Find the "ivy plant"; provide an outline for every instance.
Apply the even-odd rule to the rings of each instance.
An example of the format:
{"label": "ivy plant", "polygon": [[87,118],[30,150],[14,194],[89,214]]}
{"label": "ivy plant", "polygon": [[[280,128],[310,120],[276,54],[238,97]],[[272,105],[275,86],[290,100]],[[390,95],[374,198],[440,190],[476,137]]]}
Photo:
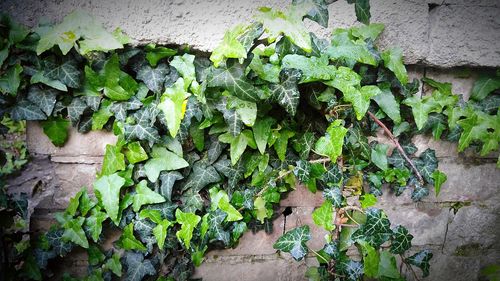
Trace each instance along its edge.
{"label": "ivy plant", "polygon": [[[70,124],[82,134],[94,130],[107,130],[117,135],[117,142],[106,146],[102,168],[93,184],[94,198],[85,187],[72,198],[67,209],[55,216],[57,223],[48,232],[33,234],[32,238],[13,236],[4,245],[15,247],[7,265],[12,280],[21,278],[39,280],[52,276],[50,263],[68,255],[74,248],[83,248],[89,256],[88,280],[106,280],[122,278],[126,280],[189,280],[194,268],[202,263],[204,254],[211,249],[235,247],[247,229],[272,231],[272,220],[278,215],[277,206],[287,193],[303,186],[324,196],[324,203],[311,214],[316,226],[304,225],[288,231],[273,244],[276,250],[290,254],[296,260],[316,257],[318,265],[308,268],[306,276],[313,280],[362,280],[366,278],[386,280],[405,280],[397,260],[411,272],[419,268],[423,277],[428,276],[433,254],[427,250],[416,252],[411,248],[413,236],[403,225],[392,225],[384,211],[376,207],[377,197],[391,189],[398,195],[410,191],[412,200],[419,201],[434,189],[437,197],[447,177],[439,168],[434,150],[418,151],[411,141],[415,134],[428,134],[438,139],[458,142],[459,152],[474,146],[483,156],[497,150],[500,137],[500,115],[499,74],[492,73],[477,80],[468,102],[453,94],[451,84],[425,78],[421,81],[434,91],[426,96],[419,92],[419,80],[409,80],[400,48],[390,48],[380,52],[374,43],[385,27],[381,24],[370,24],[369,1],[350,0],[362,25],[334,30],[330,39],[320,38],[306,29],[303,20],[307,18],[325,27],[328,23],[328,4],[322,0],[294,0],[285,11],[262,7],[252,23],[239,25],[226,32],[222,41],[210,55],[193,55],[187,50],[154,45],[133,46],[130,39],[119,30],[109,33],[84,12],[74,11],[59,24],[41,26],[32,32],[2,15],[0,27],[0,98],[2,120],[39,120],[45,133],[55,146],[62,146],[68,138]],[[27,198],[18,201],[3,199],[20,223],[26,219]],[[322,249],[311,249],[307,243],[311,238],[311,226],[328,231]],[[378,132],[384,133],[392,145],[367,140]],[[117,231],[121,235],[110,245],[102,243]],[[64,280],[77,280],[67,274]]]}

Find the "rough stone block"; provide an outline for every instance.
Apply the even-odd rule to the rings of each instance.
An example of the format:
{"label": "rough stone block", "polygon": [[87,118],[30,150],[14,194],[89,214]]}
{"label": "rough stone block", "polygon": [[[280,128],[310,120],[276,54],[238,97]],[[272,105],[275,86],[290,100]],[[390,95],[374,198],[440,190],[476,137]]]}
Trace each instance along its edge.
{"label": "rough stone block", "polygon": [[434,80],[441,82],[448,82],[452,84],[452,91],[454,94],[461,95],[466,101],[469,99],[473,85],[477,78],[477,73],[472,71],[467,75],[464,74],[465,69],[443,69],[427,68],[425,76]]}
{"label": "rough stone block", "polygon": [[316,207],[321,205],[324,201],[321,190],[316,192],[317,193],[313,193],[307,189],[307,187],[303,185],[297,185],[296,189],[287,194],[286,198],[282,199],[279,206],[290,207]]}
{"label": "rough stone block", "polygon": [[[297,227],[304,225],[309,225],[310,227],[312,239],[308,242],[308,246],[316,250],[321,249],[324,244],[324,235],[328,233],[323,229],[315,225],[312,219],[312,215],[313,207],[294,207],[291,214],[286,217],[286,225],[283,214],[273,221],[273,231],[271,234],[267,234],[262,230],[254,234],[250,231],[244,234],[236,248],[232,249],[210,251],[207,255],[211,257],[218,256],[267,255],[271,255],[276,253],[276,251],[273,247],[273,245],[280,236],[285,232]],[[283,209],[276,210],[276,212],[281,214]]]}
{"label": "rough stone block", "polygon": [[425,59],[425,63],[441,67],[448,67],[464,65],[497,67],[500,66],[500,34],[498,31],[500,27],[500,21],[498,16],[500,13],[500,8],[492,6],[472,5],[445,5],[436,6],[430,13],[429,52]]}
{"label": "rough stone block", "polygon": [[[480,267],[479,259],[475,259],[460,257],[445,255],[435,251],[433,251],[434,256],[431,261],[430,274],[428,277],[422,280],[437,281],[445,280],[462,281],[478,280]],[[407,273],[408,280],[416,281],[411,274]],[[416,270],[417,274],[421,273],[418,268]]]}
{"label": "rough stone block", "polygon": [[30,152],[43,155],[62,156],[78,156],[82,155],[87,156],[100,156],[104,155],[106,145],[116,143],[116,137],[111,133],[104,131],[94,131],[84,134],[78,133],[76,129],[71,128],[69,134],[69,138],[63,147],[58,147],[54,146],[45,134],[38,122],[27,122],[27,145]]}

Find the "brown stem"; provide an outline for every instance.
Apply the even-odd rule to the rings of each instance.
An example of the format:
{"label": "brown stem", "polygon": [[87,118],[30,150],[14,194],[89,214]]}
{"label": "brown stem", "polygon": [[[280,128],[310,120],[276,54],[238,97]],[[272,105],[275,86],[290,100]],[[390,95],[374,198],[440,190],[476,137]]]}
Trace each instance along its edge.
{"label": "brown stem", "polygon": [[380,126],[395,145],[398,150],[410,166],[419,180],[420,184],[424,185],[424,181],[421,175],[417,169],[407,155],[404,150],[401,146],[398,141],[387,127],[372,113],[368,111],[368,115]]}

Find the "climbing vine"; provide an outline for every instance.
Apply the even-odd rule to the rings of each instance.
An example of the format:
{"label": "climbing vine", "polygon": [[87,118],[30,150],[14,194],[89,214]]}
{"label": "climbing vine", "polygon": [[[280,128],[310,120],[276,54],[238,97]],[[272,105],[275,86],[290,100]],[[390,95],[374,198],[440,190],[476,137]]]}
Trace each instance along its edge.
{"label": "climbing vine", "polygon": [[[64,145],[72,125],[82,134],[95,129],[112,131],[118,138],[116,144],[106,146],[102,167],[93,186],[95,199],[84,186],[71,200],[66,210],[55,215],[57,222],[48,232],[32,234],[30,240],[23,235],[4,236],[2,240],[9,250],[5,271],[10,280],[22,278],[39,280],[53,276],[49,265],[79,247],[87,250],[89,265],[87,280],[106,280],[122,277],[126,280],[188,280],[209,249],[235,247],[245,230],[272,231],[272,221],[278,214],[277,204],[289,192],[299,187],[322,193],[325,200],[312,214],[314,223],[328,232],[323,249],[311,249],[305,243],[311,239],[310,226],[304,225],[288,231],[275,242],[274,248],[300,261],[310,255],[318,260],[318,266],[308,268],[306,275],[312,280],[359,280],[365,277],[386,280],[403,280],[403,266],[417,278],[428,276],[432,254],[429,250],[411,251],[412,236],[404,226],[391,224],[383,210],[374,207],[381,192],[410,193],[412,200],[419,201],[433,190],[437,197],[447,176],[437,169],[438,161],[432,148],[419,153],[411,141],[414,134],[431,134],[434,138],[458,142],[459,152],[473,145],[483,156],[497,149],[500,138],[500,96],[494,91],[500,87],[500,76],[493,74],[481,77],[475,84],[469,102],[452,93],[451,85],[425,78],[421,81],[434,90],[430,95],[421,95],[419,80],[410,81],[399,48],[378,50],[374,42],[385,27],[381,24],[371,24],[368,1],[353,1],[358,19],[365,24],[347,29],[334,29],[330,40],[320,38],[306,29],[302,20],[306,18],[326,27],[328,22],[327,4],[321,0],[295,0],[285,11],[262,7],[254,22],[233,27],[209,56],[193,56],[189,50],[155,45],[136,46],[118,29],[110,33],[84,12],[74,11],[57,25],[42,25],[30,32],[4,15],[0,20],[0,93],[1,113],[4,121],[39,120],[46,135],[56,147]],[[18,219],[15,230],[28,234],[25,226],[27,198],[16,199],[3,193],[2,207]],[[118,230],[120,237],[109,247],[102,243]],[[373,138],[378,131],[386,135],[388,142],[382,143]],[[348,249],[358,249],[358,255],[348,254]],[[75,280],[66,274],[64,280]]]}

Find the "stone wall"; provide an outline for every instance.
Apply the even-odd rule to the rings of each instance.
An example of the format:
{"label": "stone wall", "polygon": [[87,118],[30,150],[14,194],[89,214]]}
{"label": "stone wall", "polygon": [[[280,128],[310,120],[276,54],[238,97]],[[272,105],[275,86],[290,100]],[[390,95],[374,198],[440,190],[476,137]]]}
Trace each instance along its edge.
{"label": "stone wall", "polygon": [[[406,226],[414,236],[414,249],[429,248],[435,253],[431,273],[425,280],[478,280],[480,268],[493,263],[500,264],[500,170],[496,169],[494,156],[479,158],[469,151],[457,155],[455,144],[435,141],[426,137],[417,137],[415,141],[421,152],[428,147],[434,148],[440,161],[439,168],[449,176],[438,198],[432,194],[419,203],[413,203],[406,192],[398,198],[386,191],[377,204],[386,211],[392,223]],[[496,0],[391,0],[371,0],[372,22],[383,22],[387,27],[378,43],[383,47],[387,45],[402,47],[412,76],[418,78],[425,76],[443,81],[453,82],[453,92],[467,98],[477,73],[500,65],[500,2]],[[188,44],[201,51],[211,51],[229,26],[249,20],[259,6],[284,7],[287,1],[244,1],[210,0],[184,1],[180,0],[156,1],[113,0],[107,1],[88,0],[70,1],[53,0],[45,1],[27,0],[23,1],[5,0],[0,3],[0,11],[5,11],[27,26],[35,26],[40,18],[45,17],[52,21],[58,20],[75,8],[86,9],[109,28],[120,27],[139,43],[154,42],[165,44]],[[38,204],[31,221],[32,230],[47,229],[52,221],[53,212],[64,209],[69,199],[83,186],[91,187],[100,166],[106,144],[116,141],[112,133],[94,132],[83,135],[73,131],[67,144],[62,148],[55,148],[43,133],[38,124],[29,122],[27,135],[28,147],[33,159],[21,177],[11,184],[13,189],[31,191],[36,186],[33,196]],[[293,212],[285,220],[282,215],[274,221],[275,232],[269,236],[263,232],[245,234],[235,249],[209,252],[203,266],[196,270],[196,276],[209,280],[305,280],[304,274],[307,264],[314,263],[314,257],[302,262],[294,262],[287,254],[279,255],[271,246],[282,232],[303,224],[310,224],[314,238],[309,245],[314,249],[320,248],[324,233],[312,223],[311,213],[322,201],[321,194],[312,194],[301,185],[281,203],[280,208],[291,207]],[[330,6],[330,27],[344,27],[356,24],[353,7],[340,0]],[[82,250],[64,265],[84,272],[86,256]],[[330,32],[309,21],[311,29],[325,36]],[[464,79],[465,69],[472,71]]]}

